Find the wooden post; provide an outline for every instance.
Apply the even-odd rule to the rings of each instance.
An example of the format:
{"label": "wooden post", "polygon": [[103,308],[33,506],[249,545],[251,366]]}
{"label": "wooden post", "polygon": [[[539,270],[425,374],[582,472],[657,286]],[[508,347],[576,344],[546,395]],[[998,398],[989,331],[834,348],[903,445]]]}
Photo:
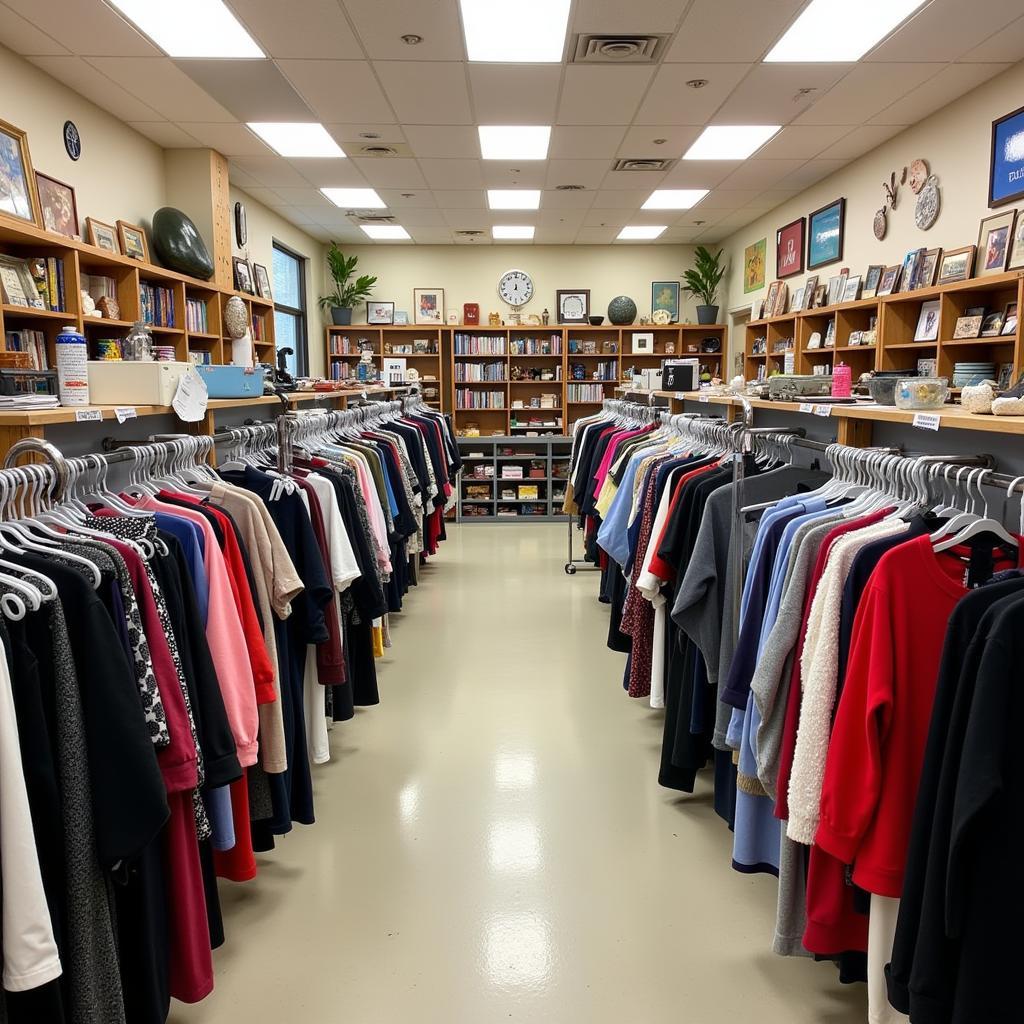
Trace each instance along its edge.
{"label": "wooden post", "polygon": [[841,417],[838,422],[837,435],[837,441],[845,446],[862,448],[871,446],[873,423],[869,420],[847,417]]}

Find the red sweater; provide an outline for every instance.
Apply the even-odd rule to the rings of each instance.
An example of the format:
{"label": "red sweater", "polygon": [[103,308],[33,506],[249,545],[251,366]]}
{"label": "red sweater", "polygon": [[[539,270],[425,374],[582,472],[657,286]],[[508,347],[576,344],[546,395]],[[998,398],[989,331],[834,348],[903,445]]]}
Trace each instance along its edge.
{"label": "red sweater", "polygon": [[[855,619],[848,668],[827,756],[816,844],[845,863],[854,864],[853,881],[870,892],[889,897],[901,896],[907,847],[948,617],[956,603],[968,592],[963,582],[966,564],[959,549],[935,554],[926,535],[886,552],[873,573]],[[1005,561],[995,566],[996,571],[1010,567]]]}

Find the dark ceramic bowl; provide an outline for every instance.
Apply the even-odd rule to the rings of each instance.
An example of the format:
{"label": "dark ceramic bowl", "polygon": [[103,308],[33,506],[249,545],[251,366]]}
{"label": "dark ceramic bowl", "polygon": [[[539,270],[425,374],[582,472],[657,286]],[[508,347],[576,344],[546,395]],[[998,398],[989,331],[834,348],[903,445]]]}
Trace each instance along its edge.
{"label": "dark ceramic bowl", "polygon": [[604,316],[598,315],[593,315],[588,317],[590,325],[597,327],[602,325],[604,321]]}

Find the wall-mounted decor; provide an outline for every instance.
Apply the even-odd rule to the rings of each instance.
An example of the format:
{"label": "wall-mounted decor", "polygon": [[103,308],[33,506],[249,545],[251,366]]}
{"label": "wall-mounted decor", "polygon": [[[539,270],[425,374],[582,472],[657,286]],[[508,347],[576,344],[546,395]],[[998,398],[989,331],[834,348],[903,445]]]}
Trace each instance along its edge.
{"label": "wall-mounted decor", "polygon": [[990,162],[989,207],[999,207],[1024,197],[1024,106],[992,122],[992,134]]}
{"label": "wall-mounted decor", "polygon": [[936,285],[944,285],[968,279],[971,275],[976,252],[976,246],[972,245],[959,249],[945,252],[939,262],[939,268],[936,280]]}
{"label": "wall-mounted decor", "polygon": [[764,288],[766,268],[766,237],[744,248],[744,292],[748,293]]}
{"label": "wall-mounted decor", "polygon": [[73,187],[37,171],[35,175],[42,225],[45,229],[71,238],[76,238],[80,235],[75,194]]}
{"label": "wall-mounted decor", "polygon": [[676,323],[679,319],[680,295],[680,281],[654,281],[651,286],[652,294],[651,306],[652,316],[659,310],[664,310],[669,313],[669,323]]}
{"label": "wall-mounted decor", "polygon": [[80,157],[82,152],[82,144],[80,134],[78,129],[74,122],[70,120],[65,120],[62,130],[62,136],[65,149],[67,154],[73,161],[77,161]]}
{"label": "wall-mounted decor", "polygon": [[439,288],[415,288],[414,293],[414,316],[416,325],[444,325],[444,290]]}
{"label": "wall-mounted decor", "polygon": [[[909,167],[909,184],[914,194],[919,194],[924,187],[929,175],[929,168],[927,162],[923,159],[919,158],[912,161]],[[904,169],[905,176],[908,169]]]}
{"label": "wall-mounted decor", "polygon": [[807,269],[812,270],[838,261],[842,258],[845,226],[845,198],[840,198],[813,212],[809,217]]}
{"label": "wall-mounted decor", "polygon": [[374,325],[391,325],[394,321],[395,303],[383,301],[372,300],[367,302],[367,324]]}
{"label": "wall-mounted decor", "polygon": [[586,324],[588,320],[590,303],[590,289],[558,289],[556,293],[556,306],[559,324]]}
{"label": "wall-mounted decor", "polygon": [[872,228],[874,236],[879,241],[884,240],[887,233],[887,210],[884,206],[875,212]]}
{"label": "wall-mounted decor", "polygon": [[256,292],[259,297],[269,300],[272,300],[272,293],[268,270],[264,265],[253,263],[253,269]]}
{"label": "wall-mounted decor", "polygon": [[113,226],[89,217],[86,221],[86,239],[89,244],[109,252],[120,255],[120,250],[117,229]]}
{"label": "wall-mounted decor", "polygon": [[1016,211],[1012,210],[990,216],[981,221],[977,246],[978,247],[975,276],[982,277],[1001,273],[1005,271],[1009,257]]}
{"label": "wall-mounted decor", "polygon": [[122,254],[130,258],[149,263],[148,249],[144,230],[140,227],[118,219],[117,224],[118,236],[121,248]]}
{"label": "wall-mounted decor", "polygon": [[804,268],[804,248],[806,225],[806,219],[802,217],[778,229],[776,239],[777,254],[776,273],[778,278],[783,279],[802,273]]}
{"label": "wall-mounted decor", "polygon": [[862,293],[862,297],[866,298],[870,298],[875,296],[882,274],[885,269],[883,265],[869,265],[865,274]]}
{"label": "wall-mounted decor", "polygon": [[928,230],[933,226],[940,212],[941,198],[938,182],[938,178],[934,175],[929,175],[918,195],[915,207],[915,223],[920,230]]}
{"label": "wall-mounted decor", "polygon": [[0,120],[0,207],[0,213],[24,222],[40,226],[39,207],[34,175],[28,148],[27,133],[5,121]]}
{"label": "wall-mounted decor", "polygon": [[247,224],[246,211],[244,205],[240,202],[236,202],[233,209],[234,215],[234,224],[236,243],[238,248],[243,248],[247,242]]}
{"label": "wall-mounted decor", "polygon": [[253,294],[255,293],[252,270],[248,260],[233,256],[232,260],[233,266],[234,286],[237,291]]}

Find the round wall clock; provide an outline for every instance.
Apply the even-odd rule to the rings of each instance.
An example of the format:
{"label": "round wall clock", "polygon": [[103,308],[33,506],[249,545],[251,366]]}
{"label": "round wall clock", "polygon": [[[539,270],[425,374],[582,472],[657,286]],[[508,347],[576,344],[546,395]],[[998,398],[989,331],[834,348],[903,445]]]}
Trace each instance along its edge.
{"label": "round wall clock", "polygon": [[63,126],[63,139],[65,148],[68,155],[73,161],[77,161],[81,157],[82,147],[81,138],[76,125],[72,121],[66,120]]}
{"label": "round wall clock", "polygon": [[240,202],[234,203],[234,215],[236,242],[238,247],[241,248],[245,246],[247,241],[247,224],[245,206]]}
{"label": "round wall clock", "polygon": [[513,307],[521,307],[530,301],[534,293],[534,285],[530,276],[522,270],[513,269],[505,273],[499,280],[497,289],[500,298]]}

